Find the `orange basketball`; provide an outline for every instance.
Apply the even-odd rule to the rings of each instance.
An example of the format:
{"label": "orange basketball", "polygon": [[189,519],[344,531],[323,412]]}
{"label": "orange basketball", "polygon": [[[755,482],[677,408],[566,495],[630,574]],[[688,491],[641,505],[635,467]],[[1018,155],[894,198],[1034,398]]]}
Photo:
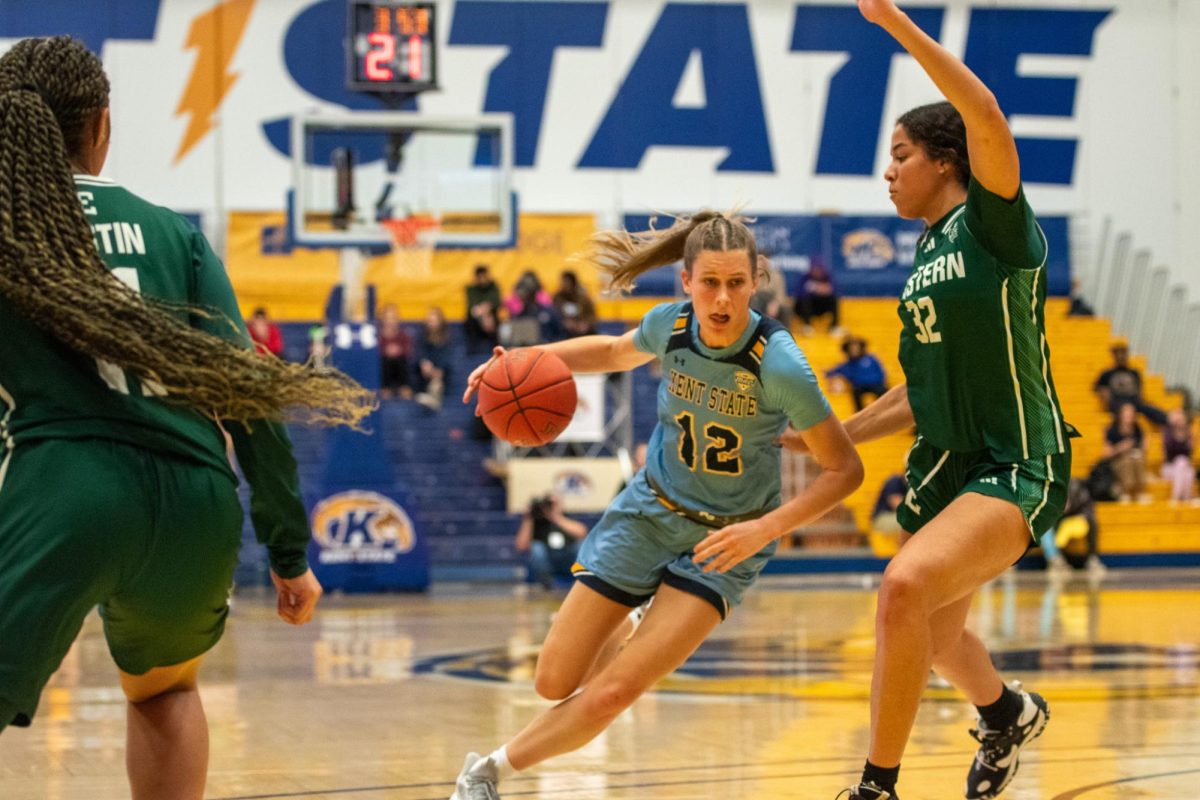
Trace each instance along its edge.
{"label": "orange basketball", "polygon": [[484,373],[478,390],[477,411],[494,435],[517,446],[528,447],[542,445],[555,439],[567,426],[573,417],[577,402],[576,386],[570,370],[559,357],[539,347],[528,347],[509,351],[490,365]]}

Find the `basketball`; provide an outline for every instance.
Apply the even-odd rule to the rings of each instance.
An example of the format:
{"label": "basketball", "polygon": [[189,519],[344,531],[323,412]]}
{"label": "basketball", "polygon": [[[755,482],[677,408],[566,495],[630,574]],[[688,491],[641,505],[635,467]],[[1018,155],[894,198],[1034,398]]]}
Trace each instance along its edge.
{"label": "basketball", "polygon": [[529,447],[545,444],[555,439],[569,424],[574,414],[577,402],[576,386],[570,370],[558,356],[539,347],[528,347],[507,352],[484,371],[478,391],[477,411],[492,434],[516,446]]}

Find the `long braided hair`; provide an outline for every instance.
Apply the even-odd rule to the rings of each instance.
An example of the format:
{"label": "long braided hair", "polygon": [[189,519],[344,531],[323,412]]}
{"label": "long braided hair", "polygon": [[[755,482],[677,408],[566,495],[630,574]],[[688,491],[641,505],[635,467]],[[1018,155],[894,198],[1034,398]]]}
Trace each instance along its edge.
{"label": "long braided hair", "polygon": [[117,280],[101,260],[76,193],[69,157],[80,153],[89,121],[108,106],[109,84],[99,59],[76,39],[63,36],[22,40],[0,58],[0,293],[34,324],[71,349],[112,363],[166,389],[164,400],[222,418],[243,421],[287,418],[357,427],[375,406],[375,396],[336,370],[317,370],[265,356],[187,325],[179,317],[181,311],[212,317],[215,311],[180,306],[143,297]]}
{"label": "long braided hair", "polygon": [[736,214],[727,215],[705,208],[692,216],[678,217],[670,227],[662,230],[651,229],[643,232],[604,231],[592,236],[587,251],[574,258],[592,265],[611,277],[610,288],[618,291],[632,288],[637,277],[652,269],[682,260],[689,274],[697,255],[703,251],[727,251],[746,250],[752,276],[758,271],[756,241],[744,218]]}

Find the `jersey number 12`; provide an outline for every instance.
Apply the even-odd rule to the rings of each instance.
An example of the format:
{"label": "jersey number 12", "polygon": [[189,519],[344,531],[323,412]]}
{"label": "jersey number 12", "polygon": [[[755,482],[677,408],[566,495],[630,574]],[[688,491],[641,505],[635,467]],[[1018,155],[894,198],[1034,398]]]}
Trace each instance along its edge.
{"label": "jersey number 12", "polygon": [[679,444],[679,456],[689,469],[696,471],[698,462],[705,472],[730,476],[740,475],[742,471],[742,464],[740,456],[741,436],[734,430],[714,422],[707,423],[704,427],[706,443],[702,454],[698,452],[695,430],[695,416],[689,412],[682,412],[674,418],[681,428],[681,436]]}

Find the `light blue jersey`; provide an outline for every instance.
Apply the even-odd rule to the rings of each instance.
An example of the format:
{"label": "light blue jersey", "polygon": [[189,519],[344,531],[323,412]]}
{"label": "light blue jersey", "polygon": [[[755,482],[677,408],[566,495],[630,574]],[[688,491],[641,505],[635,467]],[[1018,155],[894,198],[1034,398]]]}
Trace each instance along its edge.
{"label": "light blue jersey", "polygon": [[634,337],[634,346],[661,359],[663,376],[657,403],[658,423],[649,444],[646,471],[652,487],[672,501],[690,510],[726,517],[760,514],[780,504],[780,446],[775,442],[789,421],[801,431],[822,421],[832,412],[806,359],[788,331],[780,324],[753,311],[746,332],[729,347],[714,350],[702,344],[691,302],[659,304],[644,316]]}

